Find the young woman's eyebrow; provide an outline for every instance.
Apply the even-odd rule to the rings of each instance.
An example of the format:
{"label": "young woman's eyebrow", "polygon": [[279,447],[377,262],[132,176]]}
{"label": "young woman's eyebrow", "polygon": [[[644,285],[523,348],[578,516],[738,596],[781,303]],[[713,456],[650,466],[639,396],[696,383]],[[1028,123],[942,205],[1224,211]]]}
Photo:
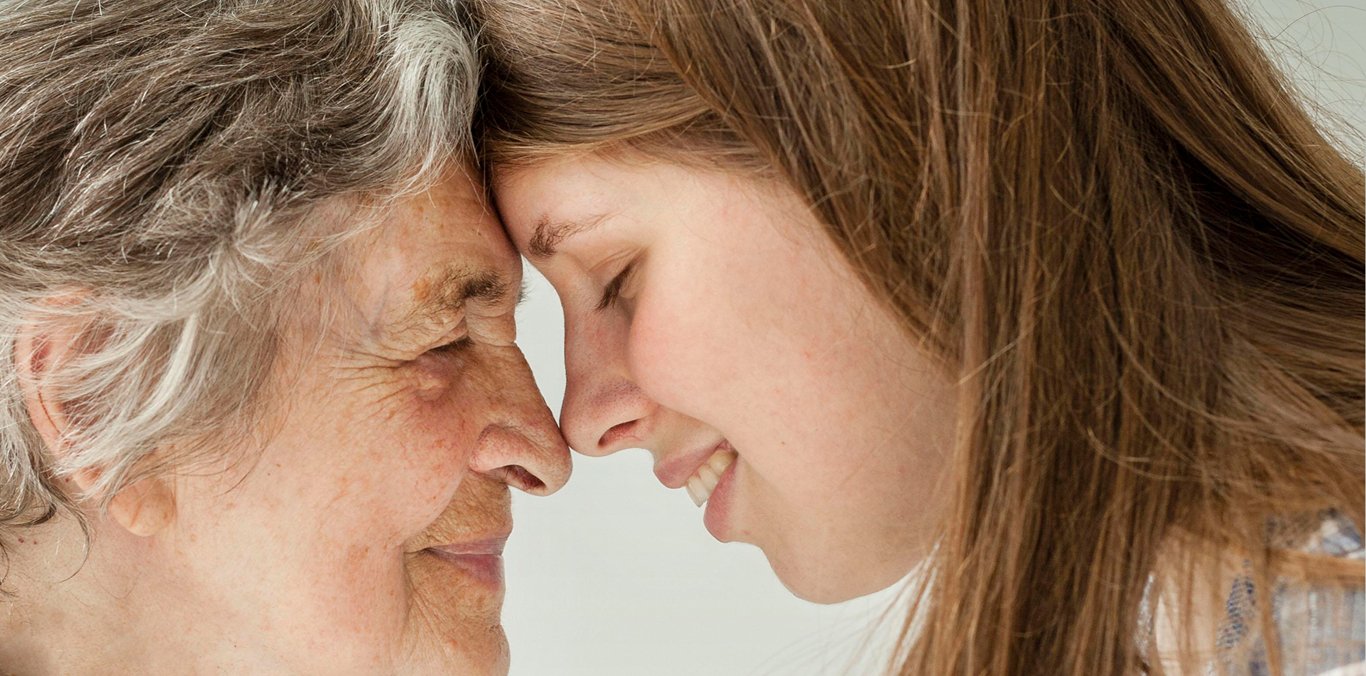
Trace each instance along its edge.
{"label": "young woman's eyebrow", "polygon": [[544,260],[554,256],[557,252],[557,246],[570,236],[591,230],[601,224],[610,214],[599,213],[580,220],[551,221],[547,216],[543,216],[538,220],[528,244],[527,251],[528,257],[539,260]]}

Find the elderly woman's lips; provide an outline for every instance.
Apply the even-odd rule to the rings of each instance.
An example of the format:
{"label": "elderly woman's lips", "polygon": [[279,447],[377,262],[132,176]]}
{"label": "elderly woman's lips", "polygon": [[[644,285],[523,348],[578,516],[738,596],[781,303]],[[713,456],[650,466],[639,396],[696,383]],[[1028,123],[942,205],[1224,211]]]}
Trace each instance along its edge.
{"label": "elderly woman's lips", "polygon": [[454,543],[430,547],[425,550],[454,565],[469,577],[489,586],[501,586],[503,582],[503,565],[502,554],[507,540],[507,536],[502,536],[475,541]]}

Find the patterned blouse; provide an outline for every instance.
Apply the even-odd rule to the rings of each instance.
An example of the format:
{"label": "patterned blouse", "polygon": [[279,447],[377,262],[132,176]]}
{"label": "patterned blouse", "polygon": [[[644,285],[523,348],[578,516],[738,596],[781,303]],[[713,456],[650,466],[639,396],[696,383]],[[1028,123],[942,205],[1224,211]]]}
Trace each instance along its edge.
{"label": "patterned blouse", "polygon": [[[1350,588],[1316,586],[1311,584],[1279,582],[1272,596],[1272,615],[1280,634],[1284,676],[1366,676],[1366,593],[1361,586]],[[1212,667],[1210,672],[1244,676],[1269,676],[1265,645],[1259,638],[1249,649],[1232,650],[1241,645],[1258,618],[1253,585],[1248,578],[1240,578],[1234,582],[1226,603],[1226,614],[1218,630],[1217,645],[1221,652],[1220,667]],[[1307,552],[1360,560],[1366,559],[1362,538],[1349,519],[1330,512],[1323,521],[1320,529],[1302,549]]]}
{"label": "patterned blouse", "polygon": [[[1366,577],[1361,585],[1352,587],[1314,585],[1302,582],[1278,581],[1272,595],[1272,616],[1279,633],[1283,676],[1366,676]],[[1253,581],[1247,577],[1237,577],[1231,585],[1216,635],[1215,656],[1204,672],[1212,676],[1271,676],[1265,642],[1252,632],[1260,621]],[[1362,538],[1350,520],[1330,511],[1325,514],[1320,527],[1299,549],[1305,552],[1366,561]],[[1154,608],[1152,594],[1154,581],[1150,576],[1147,593],[1140,609],[1140,645],[1148,645],[1154,625],[1154,611],[1162,615],[1161,604]]]}

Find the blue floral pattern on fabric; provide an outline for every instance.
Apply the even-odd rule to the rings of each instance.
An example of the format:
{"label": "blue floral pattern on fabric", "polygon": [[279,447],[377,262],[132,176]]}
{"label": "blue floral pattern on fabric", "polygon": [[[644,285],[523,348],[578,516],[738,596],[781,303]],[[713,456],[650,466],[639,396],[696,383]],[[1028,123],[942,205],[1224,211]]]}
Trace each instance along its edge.
{"label": "blue floral pattern on fabric", "polygon": [[[1362,587],[1348,588],[1330,587],[1280,581],[1272,595],[1272,615],[1280,635],[1284,676],[1317,676],[1366,661],[1366,593]],[[1252,676],[1271,675],[1264,643],[1259,639],[1247,650],[1233,650],[1246,639],[1258,620],[1255,588],[1250,578],[1240,577],[1234,581],[1226,602],[1226,614],[1218,629],[1217,646],[1224,655],[1221,666],[1223,673]],[[1307,552],[1360,560],[1366,558],[1361,535],[1349,520],[1337,514],[1327,514],[1320,530],[1302,549]]]}

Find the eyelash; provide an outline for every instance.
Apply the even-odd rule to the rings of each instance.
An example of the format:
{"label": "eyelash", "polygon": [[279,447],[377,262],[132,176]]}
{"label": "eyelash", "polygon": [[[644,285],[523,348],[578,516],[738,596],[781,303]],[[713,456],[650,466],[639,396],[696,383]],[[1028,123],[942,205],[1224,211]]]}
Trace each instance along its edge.
{"label": "eyelash", "polygon": [[595,310],[602,311],[616,304],[620,297],[621,290],[630,276],[634,269],[634,264],[629,264],[615,277],[606,285],[601,299]]}

